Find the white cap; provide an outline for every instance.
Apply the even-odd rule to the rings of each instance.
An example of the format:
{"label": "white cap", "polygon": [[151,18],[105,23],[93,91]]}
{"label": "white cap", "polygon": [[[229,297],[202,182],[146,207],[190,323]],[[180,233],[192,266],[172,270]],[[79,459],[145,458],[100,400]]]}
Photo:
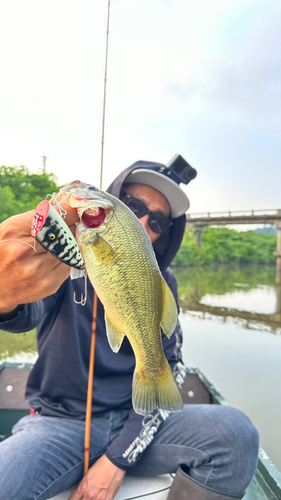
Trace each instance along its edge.
{"label": "white cap", "polygon": [[171,217],[176,218],[183,215],[188,209],[190,205],[189,200],[186,195],[180,187],[173,181],[168,177],[156,171],[148,169],[135,169],[125,179],[124,183],[137,184],[143,184],[151,187],[157,190],[166,197],[170,205],[171,209]]}

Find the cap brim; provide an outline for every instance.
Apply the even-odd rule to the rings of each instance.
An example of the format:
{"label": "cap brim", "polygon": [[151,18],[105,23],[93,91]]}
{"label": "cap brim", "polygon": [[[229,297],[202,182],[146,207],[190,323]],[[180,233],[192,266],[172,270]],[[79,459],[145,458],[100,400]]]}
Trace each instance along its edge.
{"label": "cap brim", "polygon": [[182,216],[188,209],[190,205],[189,200],[186,195],[178,185],[170,179],[164,175],[160,173],[153,170],[145,169],[136,169],[129,174],[124,181],[124,183],[144,184],[153,188],[157,190],[165,196],[169,203],[171,208],[171,217],[176,218]]}

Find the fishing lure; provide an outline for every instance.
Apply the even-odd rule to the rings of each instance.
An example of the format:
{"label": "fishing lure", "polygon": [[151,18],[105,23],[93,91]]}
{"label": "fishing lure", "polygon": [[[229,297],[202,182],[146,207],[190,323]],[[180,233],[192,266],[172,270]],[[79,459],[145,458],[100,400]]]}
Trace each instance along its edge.
{"label": "fishing lure", "polygon": [[69,266],[78,270],[85,270],[85,263],[75,239],[69,228],[62,217],[66,213],[61,212],[62,216],[58,213],[49,202],[49,201],[45,200],[38,204],[34,212],[31,228],[31,235],[35,240],[55,257]]}

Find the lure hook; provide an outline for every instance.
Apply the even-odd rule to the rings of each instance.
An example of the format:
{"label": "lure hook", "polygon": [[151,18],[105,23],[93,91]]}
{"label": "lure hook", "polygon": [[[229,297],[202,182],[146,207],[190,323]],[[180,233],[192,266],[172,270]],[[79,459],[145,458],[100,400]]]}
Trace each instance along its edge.
{"label": "lure hook", "polygon": [[50,196],[54,204],[58,207],[59,211],[59,215],[63,218],[61,219],[65,219],[65,218],[67,214],[67,211],[62,207],[56,197],[56,193],[52,193],[54,194],[48,194],[46,197],[46,199]]}
{"label": "lure hook", "polygon": [[79,303],[76,299],[76,293],[74,290],[74,302],[77,304],[81,304],[79,305],[85,306],[87,299],[87,272],[85,268],[84,273],[84,282],[85,290],[85,294],[84,298],[82,292],[81,295],[81,299]]}

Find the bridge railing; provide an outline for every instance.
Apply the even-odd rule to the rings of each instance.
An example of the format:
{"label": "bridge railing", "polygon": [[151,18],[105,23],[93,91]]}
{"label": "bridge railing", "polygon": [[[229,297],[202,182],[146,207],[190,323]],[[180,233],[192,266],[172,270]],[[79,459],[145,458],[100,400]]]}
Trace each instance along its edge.
{"label": "bridge railing", "polygon": [[238,211],[208,212],[194,213],[186,214],[186,218],[188,219],[197,218],[205,218],[228,217],[258,216],[267,215],[276,215],[281,217],[281,209],[260,209],[256,210],[249,210],[245,211],[245,210]]}

